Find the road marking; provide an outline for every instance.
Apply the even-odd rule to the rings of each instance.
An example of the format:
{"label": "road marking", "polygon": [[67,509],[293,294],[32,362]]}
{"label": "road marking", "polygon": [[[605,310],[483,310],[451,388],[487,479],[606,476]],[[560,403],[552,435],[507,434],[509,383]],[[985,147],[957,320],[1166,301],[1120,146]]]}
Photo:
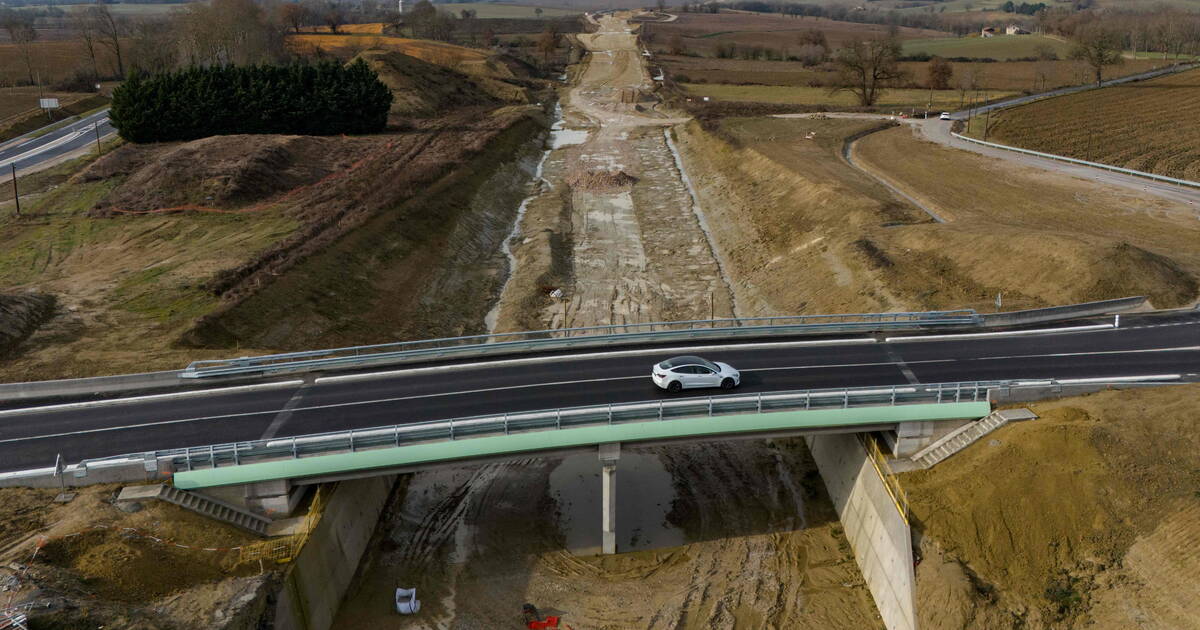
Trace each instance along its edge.
{"label": "road marking", "polygon": [[[737,344],[716,344],[705,346],[693,346],[578,354],[569,355],[569,359],[594,359],[627,356],[637,356],[655,354],[668,354],[680,352],[691,352],[819,346],[848,345],[868,345],[877,343],[875,338],[852,338],[850,339],[820,340],[789,342],[772,342]],[[544,363],[562,359],[561,355],[468,363],[458,363],[451,365],[416,368],[410,368],[369,373],[318,377],[317,383],[347,382],[419,374],[482,368]]]}
{"label": "road marking", "polygon": [[1092,325],[1056,328],[1052,329],[1043,329],[978,333],[949,334],[943,335],[886,337],[884,341],[889,343],[896,342],[911,342],[982,338],[1008,336],[1035,335],[1033,334],[1052,333],[1077,332],[1093,330],[1114,329],[1113,324],[1097,324]]}
{"label": "road marking", "polygon": [[892,345],[886,343],[884,346],[887,356],[895,362],[906,379],[911,384],[917,384],[919,381],[913,372],[901,358]]}
{"label": "road marking", "polygon": [[298,405],[304,394],[307,388],[308,383],[298,388],[272,421],[260,438],[263,440],[273,438],[292,415],[294,408]]}
{"label": "road marking", "polygon": [[302,385],[304,380],[291,380],[287,381],[220,388],[123,398],[51,405],[16,409],[0,410],[0,417],[28,414],[74,410],[156,401],[160,401],[225,394],[229,394],[276,389],[280,389]]}

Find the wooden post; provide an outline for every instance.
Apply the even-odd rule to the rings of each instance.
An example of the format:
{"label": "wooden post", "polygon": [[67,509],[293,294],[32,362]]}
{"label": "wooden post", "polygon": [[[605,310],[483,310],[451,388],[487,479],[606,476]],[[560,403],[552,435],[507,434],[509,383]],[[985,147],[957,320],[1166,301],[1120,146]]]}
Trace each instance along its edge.
{"label": "wooden post", "polygon": [[986,141],[988,134],[990,122],[990,110],[992,109],[988,108],[985,113],[985,126],[983,132],[983,140]]}
{"label": "wooden post", "polygon": [[16,216],[21,216],[18,187],[15,167],[15,163],[11,163],[10,165],[12,177],[12,183],[15,205],[16,203]]}

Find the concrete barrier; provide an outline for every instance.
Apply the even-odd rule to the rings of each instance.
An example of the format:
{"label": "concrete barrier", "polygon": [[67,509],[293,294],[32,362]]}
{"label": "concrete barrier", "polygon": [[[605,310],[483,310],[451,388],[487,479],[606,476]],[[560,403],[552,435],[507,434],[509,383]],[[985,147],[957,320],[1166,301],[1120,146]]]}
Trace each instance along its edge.
{"label": "concrete barrier", "polygon": [[910,526],[898,508],[856,435],[817,435],[805,438],[836,509],[855,557],[885,625],[890,630],[916,630],[915,597],[915,579]]}
{"label": "concrete barrier", "polygon": [[[342,600],[355,574],[391,492],[396,475],[340,482],[326,506],[322,517],[303,549],[287,570],[276,603],[274,625],[275,630],[327,630],[331,627]],[[391,606],[389,601],[378,602],[380,607]]]}
{"label": "concrete barrier", "polygon": [[115,393],[176,386],[180,386],[179,370],[173,371],[60,380],[0,384],[0,401],[35,399],[72,396],[83,396],[110,393]]}

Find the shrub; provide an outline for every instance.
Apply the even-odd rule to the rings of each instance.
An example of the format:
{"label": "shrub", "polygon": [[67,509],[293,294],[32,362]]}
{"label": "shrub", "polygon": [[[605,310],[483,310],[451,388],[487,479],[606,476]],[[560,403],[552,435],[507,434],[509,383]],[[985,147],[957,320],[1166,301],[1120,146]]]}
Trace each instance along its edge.
{"label": "shrub", "polygon": [[190,140],[215,135],[248,133],[323,135],[373,133],[384,129],[393,95],[362,60],[346,66],[330,61],[313,64],[193,67],[149,76],[136,72],[122,85],[114,90],[110,118],[122,138],[137,143]]}

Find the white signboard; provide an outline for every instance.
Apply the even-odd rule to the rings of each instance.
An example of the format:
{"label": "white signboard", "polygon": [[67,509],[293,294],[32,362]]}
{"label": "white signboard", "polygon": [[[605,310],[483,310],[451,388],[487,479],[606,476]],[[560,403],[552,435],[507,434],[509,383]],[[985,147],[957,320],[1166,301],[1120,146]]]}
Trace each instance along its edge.
{"label": "white signboard", "polygon": [[39,98],[39,107],[43,109],[57,109],[60,107],[59,100],[56,98]]}

